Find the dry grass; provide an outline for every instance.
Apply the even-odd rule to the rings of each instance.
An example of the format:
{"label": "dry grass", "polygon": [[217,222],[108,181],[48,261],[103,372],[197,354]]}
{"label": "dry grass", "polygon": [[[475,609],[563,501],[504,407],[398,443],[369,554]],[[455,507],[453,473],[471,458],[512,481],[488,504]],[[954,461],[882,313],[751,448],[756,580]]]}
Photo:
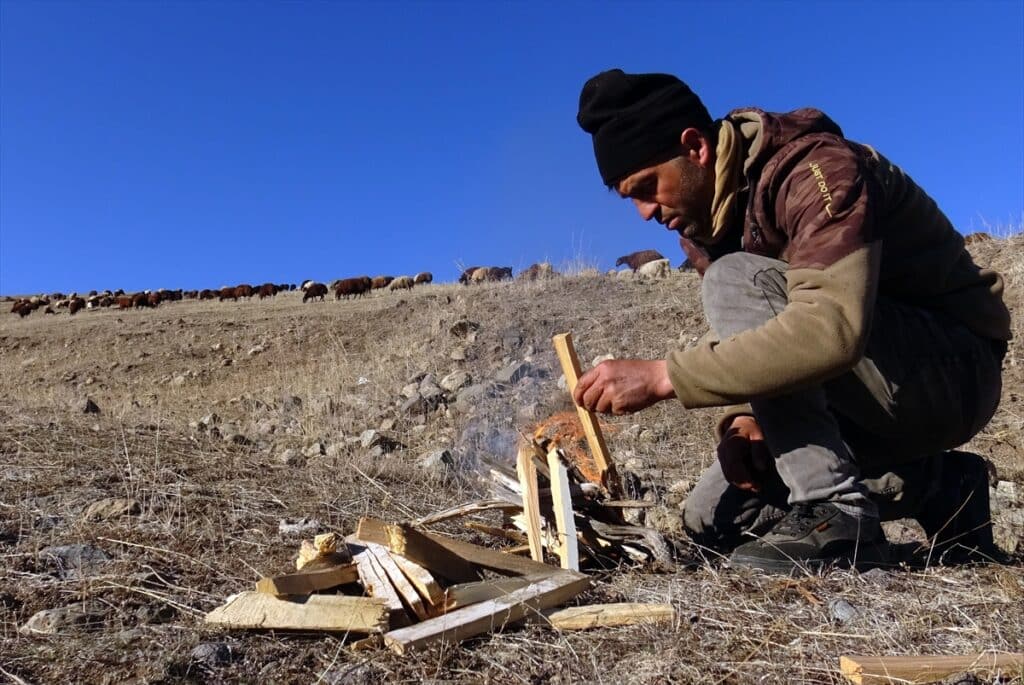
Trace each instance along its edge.
{"label": "dry grass", "polygon": [[[625,568],[604,571],[583,601],[666,601],[678,608],[678,625],[560,634],[533,626],[401,659],[387,652],[351,653],[334,637],[261,634],[206,634],[197,617],[260,576],[287,567],[299,543],[278,533],[281,518],[316,517],[327,528],[350,532],[361,514],[406,520],[482,496],[485,490],[469,467],[483,454],[509,457],[508,444],[519,428],[568,407],[549,340],[554,333],[572,330],[583,363],[600,354],[652,358],[704,334],[696,275],[680,273],[663,282],[625,281],[593,274],[544,282],[488,284],[473,288],[439,285],[348,302],[303,304],[294,292],[265,303],[175,302],[152,311],[0,318],[0,636],[0,668],[30,682],[368,682],[836,683],[839,653],[955,653],[1020,648],[1024,635],[1020,614],[1024,588],[1019,566],[923,570],[861,575],[839,571],[790,580],[726,570],[678,537],[686,565],[670,575]],[[661,506],[660,526],[678,535],[677,509],[686,487],[667,489],[676,481],[695,478],[713,457],[713,411],[686,412],[665,402],[639,416],[615,419],[610,445],[618,462],[642,474]],[[547,373],[461,408],[418,417],[399,414],[402,386],[426,371],[439,379],[458,368],[485,382],[509,362],[525,358]],[[967,447],[992,459],[1001,475],[1024,487],[1021,463],[1021,323],[1008,360],[1003,404],[992,424]],[[83,601],[101,617],[96,626],[57,638],[29,638],[16,631],[34,612]],[[86,578],[62,578],[38,551],[50,544],[92,543],[113,558]],[[1005,273],[1009,299],[1015,306],[1024,301],[1020,236],[978,246],[979,255]],[[134,497],[143,504],[144,515],[101,522],[82,522],[84,507],[103,497]],[[391,420],[387,433],[406,446],[392,454],[372,458],[351,438]],[[231,646],[230,661],[206,671],[188,660],[193,646],[213,639]],[[211,412],[252,440],[250,445],[231,444],[188,425]],[[456,475],[425,471],[417,462],[421,453],[450,448],[463,468]],[[336,448],[299,466],[285,466],[277,458],[286,447],[303,450],[318,439]],[[463,318],[482,324],[473,342],[449,334],[450,325]],[[846,624],[830,618],[829,603],[842,598],[859,610]],[[88,394],[100,405],[101,415],[80,415],[75,403]],[[442,529],[489,543],[452,525]],[[466,361],[451,360],[456,347],[465,352]]]}

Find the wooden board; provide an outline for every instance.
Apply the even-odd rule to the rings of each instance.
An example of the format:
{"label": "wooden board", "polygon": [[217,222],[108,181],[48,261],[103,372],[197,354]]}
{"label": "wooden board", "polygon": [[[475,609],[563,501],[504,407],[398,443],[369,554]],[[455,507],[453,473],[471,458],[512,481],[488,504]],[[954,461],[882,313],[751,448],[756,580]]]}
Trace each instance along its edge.
{"label": "wooden board", "polygon": [[249,591],[240,593],[228,598],[225,604],[212,610],[205,618],[205,625],[236,629],[263,629],[319,631],[366,634],[380,633],[388,630],[388,608],[383,599],[337,595],[311,595],[301,599],[281,599],[265,593]]}
{"label": "wooden board", "polygon": [[983,652],[978,654],[959,656],[936,655],[926,656],[840,656],[840,669],[843,675],[858,685],[925,683],[933,682],[959,672],[969,672],[990,677],[996,674],[1020,676],[1024,674],[1024,653]]}
{"label": "wooden board", "polygon": [[548,453],[548,465],[551,476],[553,506],[558,536],[558,544],[557,551],[562,568],[575,571],[579,571],[579,550],[569,485],[567,470],[557,450],[553,450]]}
{"label": "wooden board", "polygon": [[360,579],[366,592],[371,596],[383,599],[389,608],[389,621],[392,628],[402,627],[409,624],[410,620],[399,595],[383,569],[376,560],[375,555],[365,547],[353,545],[353,559],[356,564]]}
{"label": "wooden board", "polygon": [[[528,559],[483,547],[446,536],[420,530],[422,535],[474,567],[480,567],[506,575],[527,575],[533,573],[557,573],[557,568]],[[386,524],[377,519],[363,518],[360,522],[356,536],[357,542],[364,541],[375,542],[379,539],[387,540]]]}
{"label": "wooden board", "polygon": [[445,602],[445,609],[449,611],[507,595],[516,590],[526,587],[531,583],[543,579],[546,575],[537,575],[508,577],[500,579],[453,585],[446,589]]}
{"label": "wooden board", "polygon": [[392,554],[392,559],[425,601],[433,607],[442,607],[444,603],[445,591],[428,570],[399,555]]}
{"label": "wooden board", "polygon": [[356,534],[358,539],[383,545],[393,552],[406,558],[453,583],[474,581],[480,579],[480,572],[475,566],[436,543],[419,531],[407,524],[388,524],[373,518],[365,517],[360,520]]}
{"label": "wooden board", "polygon": [[385,644],[398,654],[444,642],[453,643],[481,634],[498,630],[511,623],[516,622],[539,610],[560,605],[589,587],[589,577],[569,572],[557,572],[501,597],[471,605],[415,625],[389,632],[385,636]]}
{"label": "wooden board", "polygon": [[543,562],[543,545],[538,492],[537,471],[534,461],[534,447],[520,447],[517,456],[517,473],[522,493],[523,508],[531,557],[534,561]]}
{"label": "wooden board", "polygon": [[488,525],[473,521],[463,523],[466,528],[504,539],[519,545],[527,544],[527,551],[529,551],[528,540],[527,536],[522,533],[518,530],[504,528]]}
{"label": "wooden board", "polygon": [[278,576],[261,578],[256,584],[256,591],[277,596],[294,595],[308,595],[320,590],[325,590],[349,583],[357,582],[359,578],[357,566],[351,563],[310,570],[309,564],[300,572]]}
{"label": "wooden board", "polygon": [[[576,405],[577,410],[595,465],[601,474],[601,479],[612,498],[621,499],[623,495],[622,485],[606,444],[603,434],[594,414],[583,407]],[[553,343],[564,373],[570,394],[574,391],[582,373],[570,332],[554,336]]]}
{"label": "wooden board", "polygon": [[545,617],[554,628],[561,630],[579,630],[592,628],[663,623],[672,623],[675,619],[675,609],[669,604],[616,603],[573,607],[546,612]]}
{"label": "wooden board", "polygon": [[520,508],[516,505],[504,500],[483,500],[462,505],[449,509],[418,519],[414,522],[417,527],[423,526],[474,513],[493,510],[515,511]]}

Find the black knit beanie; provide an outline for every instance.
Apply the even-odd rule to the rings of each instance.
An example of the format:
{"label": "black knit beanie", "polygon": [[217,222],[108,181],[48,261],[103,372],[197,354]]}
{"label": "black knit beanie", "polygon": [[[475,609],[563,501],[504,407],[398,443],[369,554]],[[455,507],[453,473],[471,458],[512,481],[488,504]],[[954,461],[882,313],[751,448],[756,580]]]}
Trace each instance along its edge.
{"label": "black knit beanie", "polygon": [[701,100],[686,84],[674,76],[666,74],[627,74],[619,69],[612,69],[598,74],[587,81],[581,90],[577,120],[582,129],[591,134],[598,168],[604,183],[609,186],[640,169],[668,158],[680,142],[680,134],[687,128],[707,129],[713,122]]}

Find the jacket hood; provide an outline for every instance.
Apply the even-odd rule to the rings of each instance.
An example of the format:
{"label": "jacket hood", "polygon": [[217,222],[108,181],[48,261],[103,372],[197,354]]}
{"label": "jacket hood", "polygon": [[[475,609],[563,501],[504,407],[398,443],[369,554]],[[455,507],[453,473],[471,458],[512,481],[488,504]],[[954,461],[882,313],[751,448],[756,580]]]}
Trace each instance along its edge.
{"label": "jacket hood", "polygon": [[744,108],[731,111],[725,118],[739,128],[742,138],[749,142],[743,165],[743,173],[748,177],[758,174],[771,157],[787,144],[803,136],[816,133],[831,133],[842,137],[842,129],[823,112],[812,108],[804,108],[785,113],[771,113],[755,108]]}

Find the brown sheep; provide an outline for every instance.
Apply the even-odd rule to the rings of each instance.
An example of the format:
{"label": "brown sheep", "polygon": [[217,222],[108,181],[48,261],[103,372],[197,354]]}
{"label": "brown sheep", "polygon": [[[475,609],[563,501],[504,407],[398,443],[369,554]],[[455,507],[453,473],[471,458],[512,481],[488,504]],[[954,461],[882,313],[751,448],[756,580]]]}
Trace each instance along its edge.
{"label": "brown sheep", "polygon": [[69,302],[69,314],[73,315],[85,307],[86,302],[83,298],[77,297],[72,297]]}
{"label": "brown sheep", "polygon": [[615,264],[616,267],[626,264],[635,272],[639,267],[648,262],[665,258],[656,250],[642,250],[618,258]]}
{"label": "brown sheep", "polygon": [[57,314],[51,306],[47,306],[44,310],[44,314]]}
{"label": "brown sheep", "polygon": [[379,289],[387,287],[395,278],[391,276],[381,275],[372,279],[371,284],[372,289]]}
{"label": "brown sheep", "polygon": [[34,309],[33,305],[27,301],[17,301],[12,310],[13,313],[17,313],[21,318],[28,316]]}
{"label": "brown sheep", "polygon": [[219,292],[214,290],[208,289],[204,289],[199,292],[198,299],[203,300],[213,299],[218,298]]}
{"label": "brown sheep", "polygon": [[432,273],[428,272],[422,272],[417,274],[414,278],[414,284],[423,284],[432,283],[433,278]]}
{"label": "brown sheep", "polygon": [[494,282],[505,280],[512,280],[512,267],[482,267],[473,272],[470,280],[474,283],[480,283],[489,281]]}
{"label": "brown sheep", "polygon": [[240,284],[234,288],[235,297],[238,298],[244,297],[249,299],[254,294],[254,290],[252,286],[247,284]]}
{"label": "brown sheep", "polygon": [[121,295],[116,298],[116,302],[119,309],[127,309],[133,307],[133,297],[126,295]]}
{"label": "brown sheep", "polygon": [[236,289],[233,287],[224,287],[219,290],[219,301],[223,301],[227,299],[231,299],[233,301],[237,301]]}
{"label": "brown sheep", "polygon": [[322,301],[324,301],[324,297],[328,294],[328,289],[325,284],[313,282],[308,285],[304,288],[304,294],[302,300],[304,304],[308,300],[318,298]]}
{"label": "brown sheep", "polygon": [[274,284],[266,283],[259,287],[258,296],[261,301],[267,297],[272,297],[276,296],[277,292],[277,288]]}
{"label": "brown sheep", "polygon": [[372,286],[372,280],[366,276],[343,279],[337,281],[334,290],[336,300],[352,297],[360,297],[370,290]]}
{"label": "brown sheep", "polygon": [[151,306],[149,300],[149,294],[144,292],[140,292],[132,295],[132,306],[135,308],[142,308]]}
{"label": "brown sheep", "polygon": [[461,283],[467,285],[471,282],[473,274],[479,269],[484,268],[477,266],[472,266],[465,269],[460,276],[458,280]]}
{"label": "brown sheep", "polygon": [[552,265],[547,262],[533,264],[517,276],[517,280],[530,281],[534,281],[549,278],[558,275],[553,269]]}

